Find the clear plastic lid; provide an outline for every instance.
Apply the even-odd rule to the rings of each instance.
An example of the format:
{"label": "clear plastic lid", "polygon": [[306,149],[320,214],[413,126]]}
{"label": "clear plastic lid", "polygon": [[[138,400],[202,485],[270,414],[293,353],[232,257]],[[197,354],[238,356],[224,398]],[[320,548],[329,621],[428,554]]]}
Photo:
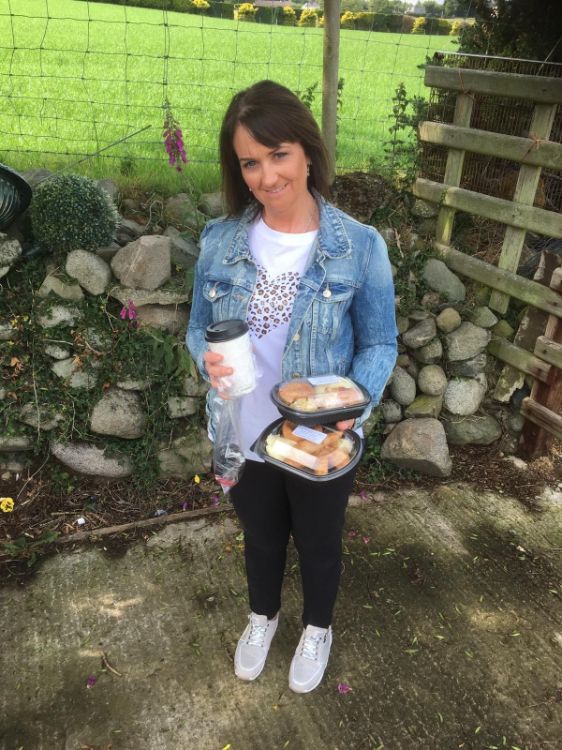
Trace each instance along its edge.
{"label": "clear plastic lid", "polygon": [[272,399],[283,416],[303,424],[326,423],[331,423],[360,416],[370,402],[370,396],[366,390],[349,378],[335,375],[325,375],[306,378],[299,378],[283,382],[275,386],[271,393]]}
{"label": "clear plastic lid", "polygon": [[254,448],[264,460],[303,477],[317,481],[325,481],[344,474],[357,464],[360,458],[362,442],[355,433],[347,431],[343,432],[321,425],[310,427],[296,424],[287,420],[277,420],[262,433]]}

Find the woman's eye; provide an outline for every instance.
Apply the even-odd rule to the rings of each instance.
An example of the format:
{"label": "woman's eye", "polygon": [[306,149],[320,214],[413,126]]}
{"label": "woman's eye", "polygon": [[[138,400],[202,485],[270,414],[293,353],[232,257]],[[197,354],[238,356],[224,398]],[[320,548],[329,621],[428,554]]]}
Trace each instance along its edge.
{"label": "woman's eye", "polygon": [[242,166],[244,170],[245,169],[249,169],[253,168],[256,164],[256,162],[254,161],[247,161],[249,162],[244,162]]}
{"label": "woman's eye", "polygon": [[277,152],[276,151],[275,156],[277,159],[281,159],[287,156],[287,152]]}

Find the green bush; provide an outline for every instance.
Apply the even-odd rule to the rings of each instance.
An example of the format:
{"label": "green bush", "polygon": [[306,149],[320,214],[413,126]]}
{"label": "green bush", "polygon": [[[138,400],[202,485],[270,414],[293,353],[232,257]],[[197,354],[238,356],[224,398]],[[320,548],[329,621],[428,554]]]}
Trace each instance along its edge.
{"label": "green bush", "polygon": [[93,249],[110,244],[113,238],[118,218],[117,211],[109,194],[89,178],[77,175],[57,175],[42,183],[34,193],[31,208],[31,218],[35,240],[42,246],[54,251],[70,251],[76,249]]}
{"label": "green bush", "polygon": [[358,14],[351,11],[346,11],[341,15],[340,20],[340,25],[342,29],[356,29],[355,22]]}
{"label": "green bush", "polygon": [[464,29],[468,28],[472,24],[468,22],[463,19],[455,19],[452,23],[450,35],[458,36]]}
{"label": "green bush", "polygon": [[425,33],[432,35],[450,35],[452,27],[452,23],[446,19],[430,17],[426,19]]}
{"label": "green bush", "polygon": [[318,16],[317,12],[313,9],[304,9],[301,13],[297,25],[300,27],[316,27],[318,24]]}

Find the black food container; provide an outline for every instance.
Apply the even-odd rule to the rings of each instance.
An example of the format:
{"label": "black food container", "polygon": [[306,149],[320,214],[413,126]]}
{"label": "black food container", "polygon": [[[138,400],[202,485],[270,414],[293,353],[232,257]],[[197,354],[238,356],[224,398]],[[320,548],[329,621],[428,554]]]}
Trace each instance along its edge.
{"label": "black food container", "polygon": [[353,431],[347,430],[342,432],[330,427],[318,425],[313,428],[303,425],[298,425],[288,420],[280,419],[267,426],[251,448],[266,462],[290,473],[315,482],[329,481],[345,474],[357,465],[362,455],[363,445],[361,438]]}
{"label": "black food container", "polygon": [[360,416],[370,403],[370,395],[363,386],[346,377],[333,375],[306,377],[282,382],[274,386],[271,392],[271,397],[279,411],[286,419],[304,425],[333,424],[342,420],[354,419]]}

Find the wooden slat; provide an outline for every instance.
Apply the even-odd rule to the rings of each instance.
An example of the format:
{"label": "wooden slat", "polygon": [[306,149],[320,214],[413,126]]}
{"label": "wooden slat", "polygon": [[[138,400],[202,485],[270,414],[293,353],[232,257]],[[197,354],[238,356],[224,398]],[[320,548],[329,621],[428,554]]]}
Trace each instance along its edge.
{"label": "wooden slat", "polygon": [[562,370],[562,345],[552,341],[545,336],[541,336],[537,338],[534,350],[534,353],[543,360]]}
{"label": "wooden slat", "polygon": [[550,288],[562,294],[562,268],[558,268],[553,272],[550,284]]}
{"label": "wooden slat", "polygon": [[[448,185],[459,186],[461,181],[465,152],[461,150],[455,149],[448,152],[444,181]],[[450,207],[441,206],[437,219],[436,232],[436,240],[449,245],[454,225],[455,209]],[[464,126],[469,126],[474,102],[473,97],[459,93],[456,99],[455,109],[453,121],[455,125]]]}
{"label": "wooden slat", "polygon": [[425,84],[430,87],[460,91],[468,94],[476,93],[529,100],[536,102],[552,104],[562,104],[562,79],[557,78],[488,71],[481,71],[457,68],[449,68],[427,65],[425,71]]}
{"label": "wooden slat", "polygon": [[[527,230],[508,226],[505,235],[500,256],[498,262],[498,267],[515,272],[517,270]],[[519,174],[513,198],[513,203],[532,206],[535,200],[541,172],[541,167],[526,165],[521,165]],[[557,108],[556,105],[537,104],[534,110],[532,121],[530,127],[530,132],[540,139],[549,137],[551,132]],[[509,304],[509,297],[495,290],[489,299],[489,307],[503,315],[507,312]]]}
{"label": "wooden slat", "polygon": [[493,356],[523,372],[532,376],[547,383],[552,366],[525,349],[519,347],[503,338],[493,337],[489,343],[487,349]]}
{"label": "wooden slat", "polygon": [[547,408],[537,403],[527,396],[522,402],[521,412],[525,418],[532,422],[543,430],[545,430],[562,441],[562,417],[556,414]]}
{"label": "wooden slat", "polygon": [[422,178],[418,178],[414,184],[413,191],[416,196],[425,200],[460,210],[543,235],[562,239],[562,216],[554,212],[530,206],[519,205],[506,200],[485,195],[457,187],[452,187]]}
{"label": "wooden slat", "polygon": [[453,247],[435,242],[434,246],[448,266],[454,271],[466,276],[487,286],[497,289],[562,319],[562,297],[557,292],[538,283],[504,270],[498,268],[459,251]]}
{"label": "wooden slat", "polygon": [[549,140],[536,140],[453,125],[425,121],[419,125],[419,136],[422,141],[454,149],[458,149],[499,158],[530,165],[546,167],[553,170],[562,170],[562,145]]}

